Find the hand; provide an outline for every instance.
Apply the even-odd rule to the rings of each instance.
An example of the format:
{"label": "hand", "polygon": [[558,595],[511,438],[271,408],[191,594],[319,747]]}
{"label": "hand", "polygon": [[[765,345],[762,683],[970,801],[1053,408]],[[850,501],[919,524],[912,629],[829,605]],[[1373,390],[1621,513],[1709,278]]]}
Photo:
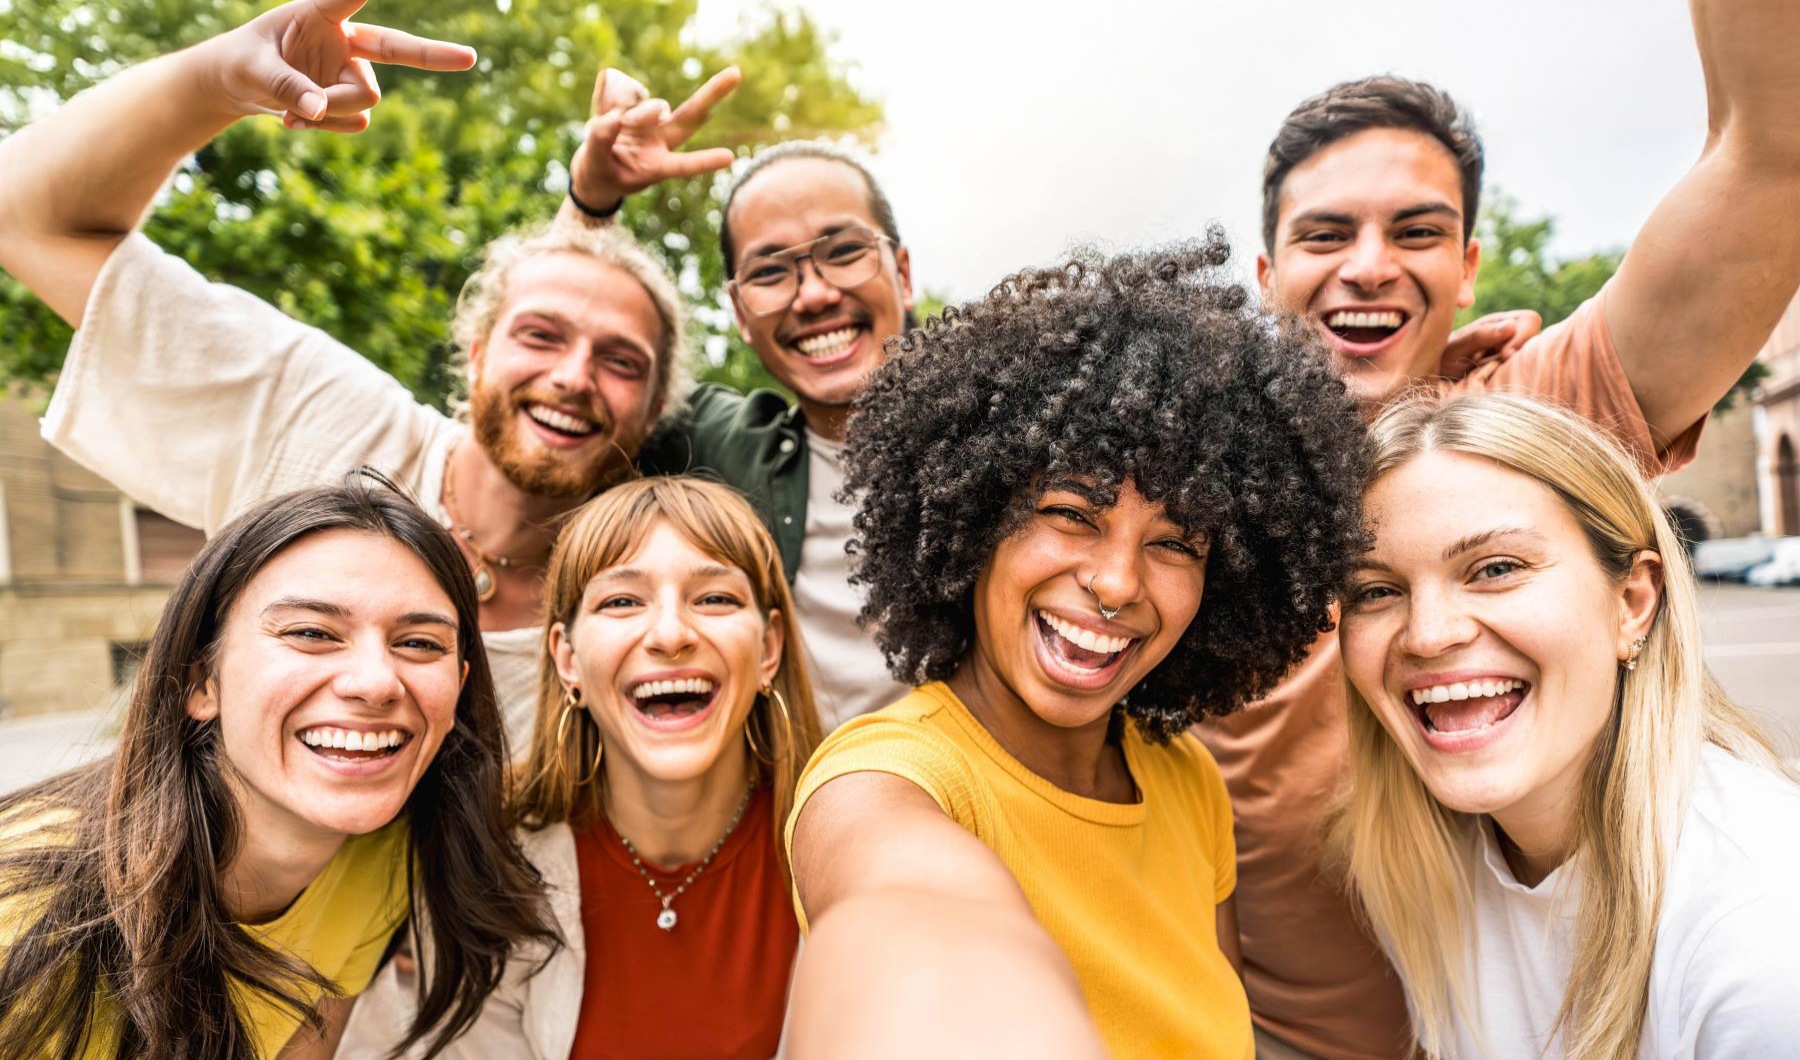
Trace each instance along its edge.
{"label": "hand", "polygon": [[585,139],[571,159],[571,187],[582,202],[603,209],[619,202],[623,197],[669,179],[688,177],[723,169],[735,159],[728,147],[683,153],[676,152],[708,119],[711,109],[740,84],[741,72],[730,66],[707,81],[689,99],[671,112],[665,100],[649,98],[646,88],[616,70],[605,70],[597,77]]}
{"label": "hand", "polygon": [[1486,315],[1453,332],[1449,337],[1439,365],[1439,375],[1452,381],[1461,379],[1483,365],[1503,363],[1542,330],[1542,316],[1534,310],[1510,310]]}
{"label": "hand", "polygon": [[257,113],[280,114],[288,128],[358,133],[368,125],[367,111],[378,102],[380,93],[371,64],[375,62],[444,71],[468,70],[476,56],[467,46],[427,39],[397,30],[346,22],[367,0],[293,0],[201,46],[214,74],[220,106],[236,116]]}

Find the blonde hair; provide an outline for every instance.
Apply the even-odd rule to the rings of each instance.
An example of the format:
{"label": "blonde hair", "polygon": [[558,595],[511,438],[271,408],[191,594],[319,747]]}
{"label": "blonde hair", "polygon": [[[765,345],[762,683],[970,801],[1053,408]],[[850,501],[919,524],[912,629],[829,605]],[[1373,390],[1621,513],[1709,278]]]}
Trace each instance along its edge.
{"label": "blonde hair", "polygon": [[[597,227],[551,222],[524,226],[497,238],[484,247],[481,263],[459,292],[451,329],[460,388],[467,388],[468,360],[474,346],[487,337],[497,322],[513,271],[524,262],[549,254],[568,253],[583,255],[624,271],[642,287],[655,307],[663,329],[656,353],[655,398],[660,407],[660,422],[680,416],[694,384],[688,352],[684,308],[678,288],[666,269],[652,258],[629,232],[614,225]],[[467,419],[467,389],[453,395],[451,403],[458,419]]]}
{"label": "blonde hair", "polygon": [[[582,507],[562,533],[550,560],[544,594],[546,644],[551,626],[574,623],[586,584],[599,572],[621,562],[636,550],[658,522],[667,522],[703,553],[748,575],[757,608],[784,633],[780,664],[770,684],[777,696],[759,695],[745,724],[758,777],[772,783],[777,835],[792,805],[800,772],[821,738],[800,632],[778,548],[748,503],[730,487],[698,478],[648,477],[611,488]],[[575,710],[571,735],[560,732],[565,690],[553,659],[546,650],[541,657],[536,717],[512,807],[516,822],[535,829],[565,820],[594,820],[602,811],[601,776],[578,782],[589,770],[600,739],[599,729],[586,710]]]}
{"label": "blonde hair", "polygon": [[[1555,492],[1580,524],[1602,569],[1621,582],[1642,550],[1657,553],[1664,569],[1661,599],[1635,670],[1620,670],[1612,720],[1597,741],[1582,778],[1570,868],[1582,884],[1571,972],[1551,1038],[1560,1034],[1569,1060],[1609,1060],[1635,1057],[1648,1002],[1648,984],[1667,870],[1701,747],[1710,742],[1738,758],[1793,776],[1755,725],[1729,701],[1703,665],[1696,588],[1682,543],[1637,465],[1616,442],[1576,415],[1517,396],[1494,394],[1442,400],[1420,395],[1391,408],[1374,423],[1370,484],[1424,452],[1443,451],[1479,456],[1526,476]],[[1332,847],[1342,856],[1350,883],[1402,975],[1420,1044],[1433,1056],[1446,1056],[1454,1017],[1473,1025],[1475,1006],[1463,974],[1472,915],[1472,875],[1483,816],[1460,813],[1437,803],[1362,696],[1349,688],[1349,720],[1353,783],[1346,803],[1332,822]]]}

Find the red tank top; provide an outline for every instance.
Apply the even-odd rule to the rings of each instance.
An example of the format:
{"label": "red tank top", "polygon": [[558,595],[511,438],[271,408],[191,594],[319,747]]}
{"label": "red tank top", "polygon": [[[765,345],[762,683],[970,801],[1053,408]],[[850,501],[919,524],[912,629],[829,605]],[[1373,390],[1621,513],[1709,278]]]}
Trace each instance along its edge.
{"label": "red tank top", "polygon": [[[738,827],[705,870],[672,905],[679,922],[667,932],[655,924],[661,905],[644,881],[609,820],[574,830],[586,951],[584,989],[571,1060],[766,1060],[776,1054],[799,933],[787,882],[778,861],[769,784],[758,786]],[[646,862],[645,867],[665,895],[673,892],[694,865],[664,871]]]}

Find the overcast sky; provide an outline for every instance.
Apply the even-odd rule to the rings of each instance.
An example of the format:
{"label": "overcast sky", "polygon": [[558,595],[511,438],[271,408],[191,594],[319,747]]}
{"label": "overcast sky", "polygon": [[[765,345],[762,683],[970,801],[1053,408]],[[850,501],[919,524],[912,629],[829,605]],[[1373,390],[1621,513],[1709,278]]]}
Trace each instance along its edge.
{"label": "overcast sky", "polygon": [[[1488,187],[1504,189],[1529,215],[1550,214],[1560,221],[1555,251],[1569,256],[1627,244],[1657,200],[1695,160],[1704,135],[1704,94],[1686,6],[1678,0],[1251,0],[1247,2],[1119,0],[799,0],[837,38],[836,53],[854,64],[854,83],[885,105],[886,129],[872,162],[892,198],[918,283],[957,299],[976,296],[1016,266],[1051,261],[1074,241],[1120,246],[1192,236],[1212,218],[1225,222],[1239,248],[1246,276],[1257,242],[1261,160],[1274,129],[1296,102],[1338,80],[1391,71],[1436,82],[1474,111],[1488,149]],[[728,35],[763,0],[701,0],[698,30],[708,40]]]}

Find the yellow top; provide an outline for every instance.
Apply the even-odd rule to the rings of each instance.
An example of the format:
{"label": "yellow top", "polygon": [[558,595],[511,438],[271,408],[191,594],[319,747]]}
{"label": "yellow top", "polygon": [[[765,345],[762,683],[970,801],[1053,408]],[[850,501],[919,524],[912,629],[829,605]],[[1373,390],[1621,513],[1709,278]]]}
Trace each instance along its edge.
{"label": "yellow top", "polygon": [[1017,879],[1038,918],[1072,962],[1094,1018],[1115,1060],[1146,1058],[1245,1060],[1253,1055],[1250,1015],[1244,988],[1217,943],[1216,908],[1235,888],[1235,863],[1230,805],[1216,763],[1195,738],[1185,733],[1163,747],[1147,744],[1130,725],[1122,748],[1142,801],[1122,806],[1065,792],[1037,775],[1001,748],[946,685],[932,682],[879,712],[851,720],[824,742],[802,775],[786,835],[791,850],[793,825],[808,798],[829,780],[856,772],[883,772],[916,784],[956,821],[991,848]]}
{"label": "yellow top", "polygon": [[[349,997],[360,993],[370,983],[388,943],[409,912],[405,865],[409,843],[405,816],[372,833],[349,838],[320,875],[304,889],[288,909],[273,921],[244,928],[262,944],[299,958],[333,982]],[[257,1045],[258,1056],[273,1059],[301,1025],[297,1017],[259,992],[238,990],[239,1012]],[[110,1060],[117,1052],[117,1010],[112,999],[102,997],[96,1005],[94,1024],[82,1057],[86,1060]],[[16,896],[0,904],[0,956],[14,939],[34,925],[38,912],[21,908],[30,901]],[[7,829],[0,842],[16,850],[44,840],[30,830]],[[301,985],[298,992],[317,1001],[317,991]],[[29,823],[53,823],[60,815],[53,815]],[[58,830],[45,837],[67,836]]]}

